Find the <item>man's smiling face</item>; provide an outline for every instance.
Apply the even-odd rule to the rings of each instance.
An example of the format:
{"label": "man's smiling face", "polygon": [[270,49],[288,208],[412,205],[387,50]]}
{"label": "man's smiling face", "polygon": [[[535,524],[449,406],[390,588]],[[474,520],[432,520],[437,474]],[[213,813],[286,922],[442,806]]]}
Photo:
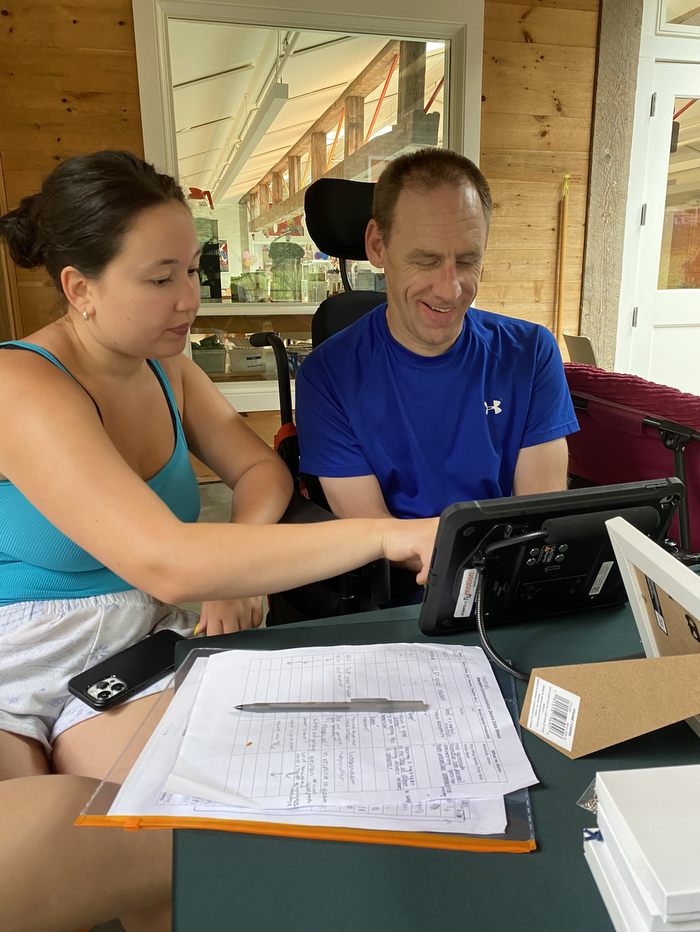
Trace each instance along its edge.
{"label": "man's smiling face", "polygon": [[387,288],[387,322],[392,336],[406,348],[419,355],[436,356],[446,352],[459,337],[464,317],[475,298],[479,284],[488,229],[479,195],[472,185],[466,183],[458,186],[444,185],[432,191],[414,186],[404,187],[397,200],[388,242],[384,243],[374,220],[370,221],[366,236],[367,255],[373,265],[384,268]]}

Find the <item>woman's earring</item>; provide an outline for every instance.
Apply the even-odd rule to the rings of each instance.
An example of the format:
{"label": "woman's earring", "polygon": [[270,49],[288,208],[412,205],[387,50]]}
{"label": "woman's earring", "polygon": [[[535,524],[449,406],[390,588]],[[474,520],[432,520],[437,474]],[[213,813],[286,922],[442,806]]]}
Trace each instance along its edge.
{"label": "woman's earring", "polygon": [[89,321],[90,319],[89,315],[87,311],[83,311],[83,315],[82,316],[84,317],[85,321]]}

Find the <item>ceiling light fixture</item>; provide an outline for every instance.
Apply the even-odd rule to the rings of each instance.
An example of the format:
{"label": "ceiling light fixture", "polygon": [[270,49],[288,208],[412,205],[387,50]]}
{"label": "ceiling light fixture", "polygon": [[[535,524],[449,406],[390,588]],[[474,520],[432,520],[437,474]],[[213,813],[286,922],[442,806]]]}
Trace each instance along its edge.
{"label": "ceiling light fixture", "polygon": [[227,161],[226,165],[211,189],[213,198],[216,204],[223,199],[228,189],[243,167],[289,98],[289,85],[284,83],[273,83],[255,112],[232,155]]}

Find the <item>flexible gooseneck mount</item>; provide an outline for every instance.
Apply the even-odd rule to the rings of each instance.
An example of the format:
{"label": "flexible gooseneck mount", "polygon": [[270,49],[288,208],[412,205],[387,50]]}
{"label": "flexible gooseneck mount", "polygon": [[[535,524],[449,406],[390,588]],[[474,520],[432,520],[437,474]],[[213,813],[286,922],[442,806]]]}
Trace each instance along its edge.
{"label": "flexible gooseneck mount", "polygon": [[519,535],[490,543],[483,550],[476,553],[472,560],[474,568],[478,570],[478,578],[475,601],[477,629],[483,649],[491,661],[516,678],[528,682],[531,675],[520,670],[501,657],[492,645],[486,633],[484,606],[484,590],[487,566],[490,557],[493,557],[498,550],[528,542],[545,540],[548,535],[546,529]]}

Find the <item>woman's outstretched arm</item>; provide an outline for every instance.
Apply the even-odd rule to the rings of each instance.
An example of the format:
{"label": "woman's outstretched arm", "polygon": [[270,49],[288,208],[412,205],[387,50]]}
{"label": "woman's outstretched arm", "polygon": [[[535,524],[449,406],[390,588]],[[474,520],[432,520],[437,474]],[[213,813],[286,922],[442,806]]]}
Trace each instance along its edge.
{"label": "woman's outstretched arm", "polygon": [[[357,519],[302,526],[207,525],[182,523],[125,462],[106,434],[92,403],[83,390],[59,370],[40,359],[18,359],[30,354],[7,353],[0,374],[0,471],[63,533],[131,584],[167,602],[238,598],[274,592],[333,576],[382,556],[397,562],[417,556],[423,565],[419,582],[426,576],[438,520],[400,521],[392,519]],[[21,410],[13,401],[22,396]]]}

